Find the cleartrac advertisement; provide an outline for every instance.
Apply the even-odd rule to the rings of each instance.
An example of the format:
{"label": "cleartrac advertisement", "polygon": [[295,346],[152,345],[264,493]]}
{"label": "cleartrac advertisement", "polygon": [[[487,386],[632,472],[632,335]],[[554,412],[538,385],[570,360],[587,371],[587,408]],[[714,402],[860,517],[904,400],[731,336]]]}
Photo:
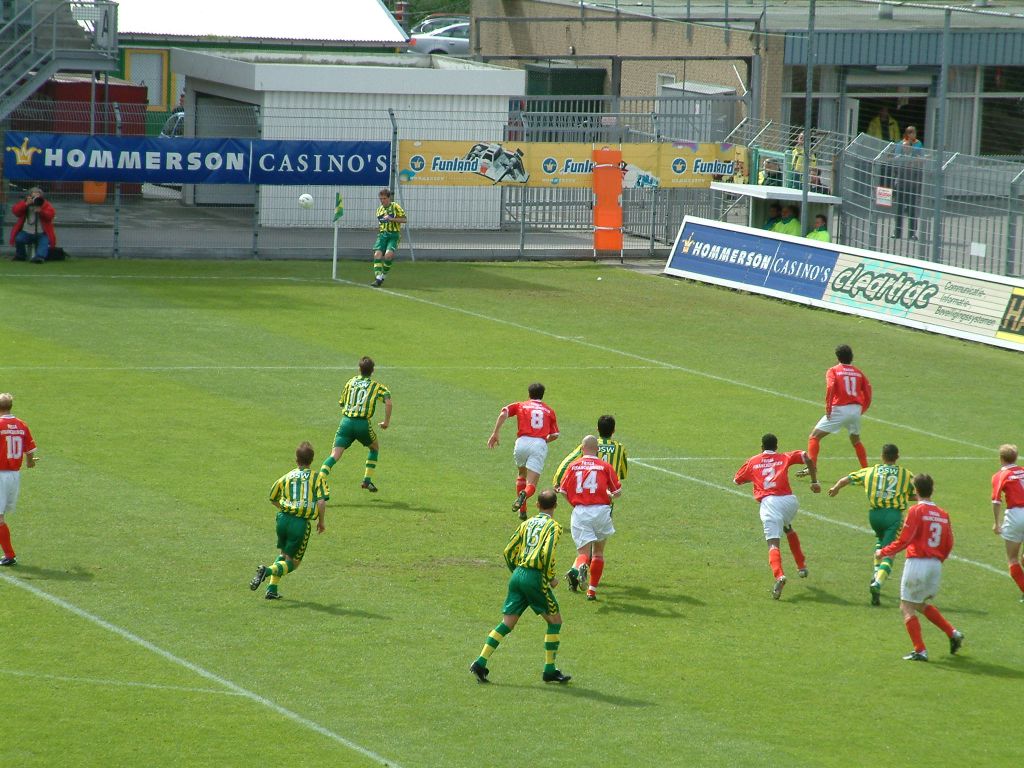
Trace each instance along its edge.
{"label": "cleartrac advertisement", "polygon": [[[399,182],[405,184],[440,186],[473,186],[518,185],[538,187],[592,188],[592,150],[599,145],[577,143],[424,141],[404,140],[399,142]],[[657,188],[707,188],[713,180],[737,173],[735,145],[680,143],[632,143],[613,145],[624,154],[619,167],[624,189]]]}

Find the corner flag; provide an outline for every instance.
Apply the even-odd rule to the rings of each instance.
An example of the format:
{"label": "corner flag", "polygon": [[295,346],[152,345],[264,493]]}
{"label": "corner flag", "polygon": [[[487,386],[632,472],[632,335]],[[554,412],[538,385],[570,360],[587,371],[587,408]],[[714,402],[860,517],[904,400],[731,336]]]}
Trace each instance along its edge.
{"label": "corner flag", "polygon": [[335,198],[335,207],[332,221],[336,222],[342,218],[344,211],[343,198],[341,193],[336,193]]}

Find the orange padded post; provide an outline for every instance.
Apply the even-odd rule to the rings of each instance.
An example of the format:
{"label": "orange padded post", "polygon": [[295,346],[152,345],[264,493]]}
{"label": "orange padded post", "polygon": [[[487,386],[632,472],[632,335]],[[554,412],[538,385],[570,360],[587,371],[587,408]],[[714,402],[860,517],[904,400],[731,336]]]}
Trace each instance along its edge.
{"label": "orange padded post", "polygon": [[594,165],[592,175],[595,200],[593,210],[594,236],[594,251],[621,251],[623,246],[623,215],[621,195],[622,191],[622,151],[606,148],[592,150],[592,158]]}

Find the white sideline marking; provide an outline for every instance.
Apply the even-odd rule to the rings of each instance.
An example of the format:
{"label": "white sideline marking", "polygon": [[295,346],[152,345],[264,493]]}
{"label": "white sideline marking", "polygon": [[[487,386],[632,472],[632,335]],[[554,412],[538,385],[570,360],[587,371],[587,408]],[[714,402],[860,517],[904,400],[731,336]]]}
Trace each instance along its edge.
{"label": "white sideline marking", "polygon": [[[724,485],[674,471],[633,459],[631,463],[714,489],[722,491],[748,499],[752,498],[749,492],[742,491],[737,488]],[[801,506],[799,513],[817,520],[850,529],[862,533],[871,534],[874,532],[869,528],[860,526],[812,512]],[[988,564],[951,554],[949,559],[967,563],[1002,576],[1008,576],[1007,572]]]}
{"label": "white sideline marking", "polygon": [[[637,462],[650,461],[735,461],[741,464],[747,460],[750,456],[738,457],[711,457],[689,456],[677,456],[675,457],[650,457],[630,458],[629,461]],[[958,461],[970,460],[979,461],[992,461],[992,457],[970,456],[924,456],[908,457],[900,456],[900,462],[909,461],[943,460]]]}
{"label": "white sideline marking", "polygon": [[[801,403],[823,407],[821,400],[811,400],[699,370],[693,369],[587,341],[576,337],[562,335],[516,322],[398,292],[383,288],[377,288],[336,277],[336,282],[447,310],[544,336],[557,340],[569,342],[609,354],[619,355],[666,369],[678,371],[734,386]],[[974,443],[957,438],[941,435],[911,426],[864,415],[863,419],[947,441],[984,450],[991,451],[994,447]]]}
{"label": "white sideline marking", "polygon": [[0,675],[7,675],[19,677],[51,680],[63,682],[91,684],[110,687],[133,687],[191,693],[202,693],[225,696],[242,696],[242,694],[228,690],[169,685],[95,678],[66,676],[12,670],[0,669]]}
{"label": "white sideline marking", "polygon": [[[232,366],[214,365],[116,366],[76,366],[54,365],[27,366],[7,365],[4,370],[37,371],[96,371],[100,372],[149,371],[308,371],[320,372],[353,370],[353,366],[297,365],[236,365]],[[516,366],[469,366],[447,365],[417,366],[387,365],[388,371],[415,370],[431,370],[448,371],[459,370],[482,371],[559,370],[569,370],[573,371],[590,370],[606,371],[613,370],[665,370],[657,366],[556,366],[531,364]]]}
{"label": "white sideline marking", "polygon": [[0,579],[11,585],[25,590],[40,598],[57,606],[163,658],[225,688],[231,692],[268,708],[282,716],[299,724],[368,758],[378,764],[392,768],[402,768],[395,762],[383,757],[284,707],[271,700],[238,685],[166,650],[77,606],[8,574],[0,573]]}

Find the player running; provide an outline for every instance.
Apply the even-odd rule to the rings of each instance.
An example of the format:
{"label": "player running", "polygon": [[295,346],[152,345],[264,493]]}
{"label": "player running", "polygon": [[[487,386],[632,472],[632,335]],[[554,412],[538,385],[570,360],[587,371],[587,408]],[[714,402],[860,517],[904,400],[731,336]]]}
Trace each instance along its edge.
{"label": "player running", "polygon": [[[993,532],[1004,539],[1010,575],[1021,591],[1021,602],[1024,602],[1024,569],[1021,562],[1021,547],[1024,540],[1024,469],[1017,465],[1018,454],[1017,445],[1005,444],[1000,446],[999,453],[1002,464],[1001,469],[992,476],[992,508],[994,516]],[[1000,520],[1002,498],[1005,498],[1005,512]]]}
{"label": "player running", "polygon": [[[896,539],[901,527],[904,513],[912,500],[917,501],[910,471],[896,464],[900,454],[895,444],[885,444],[882,449],[882,463],[869,468],[862,468],[838,480],[828,491],[829,497],[835,497],[843,487],[853,484],[863,486],[869,505],[869,523],[876,535],[875,550],[881,549]],[[875,560],[872,579],[869,586],[872,605],[880,605],[880,596],[882,585],[891,574],[893,558],[887,557],[880,561]]]}
{"label": "player running", "polygon": [[921,613],[949,637],[950,654],[956,654],[962,645],[965,636],[947,621],[935,605],[926,605],[927,601],[933,599],[940,587],[942,563],[950,554],[954,541],[949,515],[930,500],[935,486],[932,478],[926,474],[918,474],[912,479],[920,502],[910,508],[900,536],[896,541],[876,552],[876,558],[884,558],[907,548],[907,556],[901,583],[901,609],[906,629],[914,645],[913,651],[903,657],[904,660],[928,662],[928,655],[916,613]]}
{"label": "player running", "polygon": [[[825,415],[820,419],[809,437],[807,452],[813,461],[817,462],[821,439],[845,427],[862,468],[868,466],[866,451],[860,439],[861,417],[869,408],[872,400],[872,390],[868,378],[857,368],[852,365],[853,355],[851,347],[847,345],[840,345],[834,350],[839,363],[826,371]],[[801,469],[796,476],[801,478],[809,473]]]}
{"label": "player running", "polygon": [[577,558],[566,576],[572,591],[577,592],[582,582],[588,585],[586,597],[589,602],[597,600],[596,589],[601,579],[605,565],[604,552],[607,538],[615,533],[611,518],[611,500],[621,494],[621,484],[612,465],[598,457],[599,441],[594,435],[586,435],[581,444],[582,456],[568,465],[557,490],[566,496],[573,507],[571,519],[571,534],[577,549]]}
{"label": "player running", "polygon": [[494,429],[487,442],[488,449],[499,445],[499,430],[510,416],[516,416],[518,424],[517,437],[514,449],[514,457],[518,470],[516,485],[517,496],[512,511],[518,511],[520,520],[525,520],[527,516],[526,500],[536,492],[536,485],[546,460],[549,443],[557,439],[559,434],[556,416],[553,410],[543,402],[545,387],[540,383],[533,383],[528,386],[529,400],[509,404],[502,409],[497,419]]}
{"label": "player running", "polygon": [[[625,482],[628,472],[628,464],[625,447],[621,442],[611,439],[615,431],[616,423],[613,415],[603,415],[598,419],[597,426],[599,435],[597,453],[598,457],[612,466],[620,482]],[[593,544],[585,552],[579,555],[573,569],[577,570],[576,577],[578,584],[588,584],[590,563],[593,556]],[[562,460],[555,472],[553,486],[557,489],[561,484],[569,465],[583,455],[582,443]],[[576,591],[572,577],[567,572],[566,576],[571,590]],[[615,505],[611,502],[612,511]]]}
{"label": "player running", "polygon": [[808,571],[798,535],[791,524],[799,508],[797,497],[792,493],[788,478],[789,467],[804,463],[811,478],[811,489],[813,493],[820,493],[814,460],[804,450],[777,454],[778,440],[774,434],[768,433],[761,438],[762,453],[752,457],[739,469],[734,477],[734,484],[753,483],[753,497],[760,505],[760,515],[769,552],[769,562],[775,581],[771,594],[774,599],[779,600],[787,579],[784,573],[780,548],[781,533],[785,532],[788,544],[797,566],[799,576],[806,579]]}

